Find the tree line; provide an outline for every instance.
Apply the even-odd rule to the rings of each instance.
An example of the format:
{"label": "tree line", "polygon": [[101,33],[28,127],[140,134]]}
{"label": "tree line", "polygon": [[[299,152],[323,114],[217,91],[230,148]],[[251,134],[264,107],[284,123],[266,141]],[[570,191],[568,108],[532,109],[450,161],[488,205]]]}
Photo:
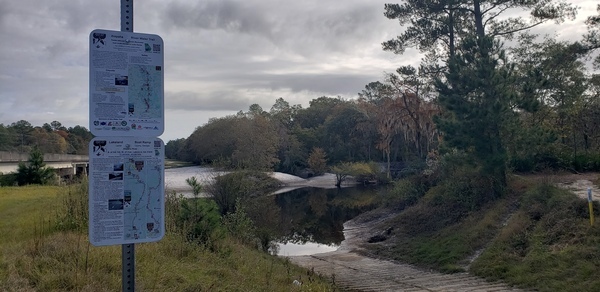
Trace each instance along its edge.
{"label": "tree line", "polygon": [[36,149],[43,153],[70,154],[88,155],[88,145],[93,136],[87,128],[77,125],[73,127],[64,127],[59,121],[53,121],[50,123],[45,123],[41,126],[34,126],[29,122],[25,120],[21,120],[8,125],[0,124],[0,151],[7,151],[25,153],[29,153],[33,150]]}
{"label": "tree line", "polygon": [[[291,173],[297,173],[324,160],[331,165],[343,162],[378,161],[398,162],[426,157],[427,152],[437,147],[437,134],[433,125],[432,116],[436,107],[430,102],[417,99],[415,95],[407,94],[402,100],[396,97],[392,89],[380,82],[376,82],[368,85],[358,100],[347,100],[340,97],[328,97],[324,96],[311,100],[308,109],[298,105],[291,105],[281,97],[277,99],[269,111],[265,111],[257,104],[251,105],[247,111],[241,111],[234,115],[212,119],[206,124],[197,128],[188,138],[169,141],[166,146],[166,157],[189,161],[200,164],[208,164],[243,169],[275,170]],[[410,114],[397,116],[402,110]]]}

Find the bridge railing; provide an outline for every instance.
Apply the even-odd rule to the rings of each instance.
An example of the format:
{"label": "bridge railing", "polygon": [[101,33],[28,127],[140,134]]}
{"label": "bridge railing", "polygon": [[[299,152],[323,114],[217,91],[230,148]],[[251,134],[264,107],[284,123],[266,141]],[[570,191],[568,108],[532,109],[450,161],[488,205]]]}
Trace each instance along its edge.
{"label": "bridge railing", "polygon": [[[58,154],[54,154],[48,153],[44,155],[44,162],[85,162],[89,161],[89,157],[86,155],[59,154]],[[4,151],[0,151],[0,163],[12,163],[22,161],[27,161],[29,157],[29,153],[23,153]]]}

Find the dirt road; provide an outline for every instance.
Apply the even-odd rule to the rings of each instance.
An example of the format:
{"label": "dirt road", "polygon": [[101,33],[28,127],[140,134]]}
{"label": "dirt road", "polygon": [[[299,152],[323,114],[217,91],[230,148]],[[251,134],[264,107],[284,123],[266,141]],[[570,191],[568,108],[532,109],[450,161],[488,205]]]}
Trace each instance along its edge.
{"label": "dirt road", "polygon": [[289,257],[293,263],[312,269],[317,273],[330,277],[343,291],[520,291],[511,288],[501,283],[491,283],[466,273],[454,274],[444,274],[420,270],[409,265],[374,259],[362,256],[354,252],[332,252],[308,256]]}
{"label": "dirt road", "polygon": [[335,251],[307,256],[295,256],[289,257],[290,261],[296,264],[312,270],[333,280],[337,286],[346,291],[521,291],[500,283],[491,283],[479,278],[472,276],[467,273],[445,274],[423,270],[410,265],[390,261],[371,258],[361,255],[357,252],[359,248],[358,243],[367,239],[360,237],[369,234],[368,230],[373,222],[365,223],[358,223],[350,221],[344,224],[344,231],[345,239],[339,249]]}
{"label": "dirt road", "polygon": [[587,200],[588,196],[588,188],[592,193],[592,199],[595,201],[600,201],[600,189],[592,183],[598,179],[598,173],[588,173],[586,174],[562,176],[556,176],[552,178],[553,182],[558,186],[569,190],[579,197]]}

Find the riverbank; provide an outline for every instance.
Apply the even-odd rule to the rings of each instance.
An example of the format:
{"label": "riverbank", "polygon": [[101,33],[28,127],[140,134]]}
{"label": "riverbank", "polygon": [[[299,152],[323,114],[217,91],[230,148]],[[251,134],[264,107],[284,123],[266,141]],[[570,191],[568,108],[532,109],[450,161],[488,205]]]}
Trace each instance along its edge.
{"label": "riverbank", "polygon": [[[591,187],[594,200],[598,200],[598,173],[584,174],[516,175],[511,176],[508,195],[468,214],[457,222],[438,229],[414,229],[424,220],[432,220],[431,208],[427,208],[426,201],[433,199],[427,196],[414,206],[401,211],[382,209],[362,214],[344,224],[344,240],[337,251],[308,256],[290,257],[290,261],[328,276],[334,276],[340,286],[349,290],[460,291],[466,290],[487,291],[515,291],[514,285],[539,291],[596,291],[600,281],[588,276],[600,267],[600,247],[596,244],[600,238],[599,222],[590,227],[587,205],[587,189]],[[432,269],[449,271],[453,274],[434,273]],[[486,282],[483,278],[493,281],[501,280],[508,284]],[[599,205],[595,201],[594,208],[597,218]],[[412,262],[420,267],[405,264]]]}
{"label": "riverbank", "polygon": [[[192,189],[185,181],[187,178],[194,177],[203,185],[212,183],[216,176],[229,173],[225,171],[218,171],[212,168],[195,166],[183,166],[185,167],[167,168],[165,172],[165,187],[168,192],[174,192],[188,196],[192,196]],[[268,174],[279,181],[282,186],[272,194],[285,193],[297,189],[307,187],[311,187],[329,189],[335,188],[336,178],[335,174],[327,173],[306,179],[289,174],[278,172],[272,172]],[[340,187],[349,187],[357,185],[353,180],[345,180]],[[206,195],[201,193],[201,196]]]}
{"label": "riverbank", "polygon": [[344,224],[344,240],[336,251],[305,256],[296,256],[288,257],[291,262],[316,272],[325,277],[335,279],[335,283],[343,290],[356,291],[503,291],[520,291],[505,284],[497,282],[489,282],[466,273],[459,273],[450,275],[427,270],[411,265],[365,255],[364,243],[368,242],[370,236],[378,232],[376,227],[397,214],[389,209],[378,209],[360,215]]}
{"label": "riverbank", "polygon": [[[332,189],[337,187],[335,185],[336,181],[336,175],[331,173],[326,173],[322,175],[316,176],[306,179],[296,176],[284,173],[278,172],[271,172],[270,176],[278,180],[283,185],[280,189],[272,194],[278,194],[288,192],[297,189],[305,187],[313,187],[317,188]],[[342,183],[341,187],[351,187],[356,185],[355,181],[350,180],[346,180]]]}
{"label": "riverbank", "polygon": [[194,166],[194,164],[190,162],[180,161],[179,160],[165,159],[164,166],[165,164],[165,169],[175,168],[188,167]]}

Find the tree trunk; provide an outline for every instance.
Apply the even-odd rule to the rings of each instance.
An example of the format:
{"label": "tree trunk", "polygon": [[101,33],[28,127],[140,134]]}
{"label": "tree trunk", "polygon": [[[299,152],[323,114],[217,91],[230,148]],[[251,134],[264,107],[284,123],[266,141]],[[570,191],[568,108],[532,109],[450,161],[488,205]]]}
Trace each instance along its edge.
{"label": "tree trunk", "polygon": [[389,179],[391,178],[391,174],[390,171],[391,173],[390,167],[391,169],[390,156],[390,151],[389,146],[387,150],[386,149],[387,159],[387,178]]}
{"label": "tree trunk", "polygon": [[454,20],[453,7],[451,7],[449,13],[449,54],[451,59],[454,55],[455,53],[455,49],[454,30]]}
{"label": "tree trunk", "polygon": [[480,4],[480,0],[474,0],[473,5],[474,3],[474,17],[475,21],[476,31],[478,38],[479,39],[484,38],[485,34],[483,23],[483,16],[481,10]]}

